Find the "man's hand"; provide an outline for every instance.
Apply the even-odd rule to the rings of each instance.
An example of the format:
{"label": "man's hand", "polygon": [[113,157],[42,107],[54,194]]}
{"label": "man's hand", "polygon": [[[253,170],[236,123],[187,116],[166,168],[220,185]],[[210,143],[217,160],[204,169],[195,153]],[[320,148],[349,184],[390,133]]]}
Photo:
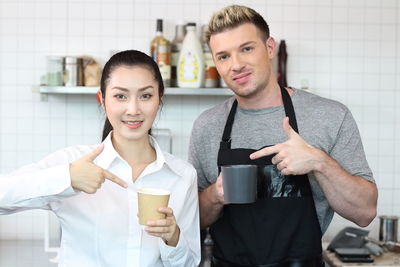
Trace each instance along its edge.
{"label": "man's hand", "polygon": [[288,138],[287,142],[264,148],[251,154],[249,158],[256,159],[265,156],[276,154],[272,159],[272,163],[276,165],[279,170],[285,175],[297,175],[306,174],[316,169],[316,165],[319,161],[319,150],[306,143],[302,137],[293,130],[289,123],[289,118],[285,117],[283,121],[283,128]]}
{"label": "man's hand", "polygon": [[200,226],[202,230],[208,227],[217,220],[222,209],[226,203],[224,201],[224,196],[222,178],[222,173],[220,173],[215,183],[212,184],[203,191],[199,193],[200,219]]}
{"label": "man's hand", "polygon": [[215,197],[216,201],[222,204],[226,203],[224,201],[224,200],[223,182],[222,181],[222,171],[217,178],[214,189],[215,189]]}
{"label": "man's hand", "polygon": [[344,170],[336,161],[327,154],[321,150],[313,147],[308,144],[290,127],[288,118],[286,117],[283,122],[283,128],[288,138],[286,142],[262,149],[251,154],[249,158],[254,159],[269,155],[276,154],[272,159],[272,163],[277,165],[278,169],[285,175],[299,175],[313,172],[315,178],[325,195],[325,196],[333,210],[343,217],[363,227],[367,226],[373,219],[376,215],[376,207],[378,191],[375,184],[359,176],[353,175]]}
{"label": "man's hand", "polygon": [[70,164],[70,168],[71,184],[74,189],[85,192],[91,194],[95,193],[101,186],[104,182],[106,178],[107,179],[125,188],[127,187],[126,182],[116,176],[93,163],[94,159],[103,151],[104,145],[102,144],[94,150],[88,154]]}
{"label": "man's hand", "polygon": [[176,222],[175,216],[173,214],[173,210],[168,207],[161,207],[157,210],[160,212],[166,214],[166,218],[161,220],[153,221],[148,221],[145,230],[150,235],[162,238],[167,245],[175,247],[178,243],[180,234],[180,230]]}

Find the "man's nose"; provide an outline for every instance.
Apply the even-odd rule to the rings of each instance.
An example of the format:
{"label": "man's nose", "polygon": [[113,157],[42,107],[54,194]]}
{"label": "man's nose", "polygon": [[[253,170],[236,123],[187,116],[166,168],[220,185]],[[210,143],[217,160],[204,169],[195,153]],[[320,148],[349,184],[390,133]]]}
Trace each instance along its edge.
{"label": "man's nose", "polygon": [[240,55],[235,54],[231,56],[232,62],[232,71],[234,71],[238,72],[242,70],[244,66],[244,63],[241,57],[240,56]]}

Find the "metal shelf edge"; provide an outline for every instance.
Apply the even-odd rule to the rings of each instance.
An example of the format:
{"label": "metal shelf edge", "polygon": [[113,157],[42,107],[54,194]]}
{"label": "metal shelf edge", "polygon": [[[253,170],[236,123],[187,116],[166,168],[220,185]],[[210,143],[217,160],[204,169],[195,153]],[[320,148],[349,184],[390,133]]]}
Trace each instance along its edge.
{"label": "metal shelf edge", "polygon": [[[230,96],[234,94],[230,89],[226,88],[166,88],[165,95],[199,95],[197,96],[206,95],[210,95],[219,96],[217,95],[226,96]],[[55,86],[39,86],[39,93],[54,94],[95,94],[98,90],[99,87],[95,86],[79,86],[75,87]]]}
{"label": "metal shelf edge", "polygon": [[165,95],[200,95],[198,96],[205,95],[215,95],[213,96],[224,95],[228,96],[233,95],[233,94],[231,90],[226,88],[166,88]]}
{"label": "metal shelf edge", "polygon": [[98,90],[99,87],[95,86],[87,86],[89,87],[81,86],[72,87],[60,86],[41,86],[39,87],[39,91],[40,93],[57,94],[95,94]]}

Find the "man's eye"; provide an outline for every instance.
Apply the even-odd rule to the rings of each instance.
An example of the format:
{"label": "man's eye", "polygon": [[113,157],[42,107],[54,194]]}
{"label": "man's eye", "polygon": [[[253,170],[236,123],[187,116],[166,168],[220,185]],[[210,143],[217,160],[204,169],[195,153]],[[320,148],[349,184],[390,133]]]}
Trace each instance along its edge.
{"label": "man's eye", "polygon": [[218,56],[217,58],[219,61],[223,61],[227,59],[229,57],[226,55],[220,55],[222,56]]}
{"label": "man's eye", "polygon": [[253,47],[244,47],[243,50],[243,52],[248,52],[253,50]]}

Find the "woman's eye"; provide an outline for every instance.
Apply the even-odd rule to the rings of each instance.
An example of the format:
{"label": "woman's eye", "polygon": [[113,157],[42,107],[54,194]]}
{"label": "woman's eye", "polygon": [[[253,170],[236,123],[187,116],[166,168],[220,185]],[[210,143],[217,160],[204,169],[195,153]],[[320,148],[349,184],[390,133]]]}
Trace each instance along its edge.
{"label": "woman's eye", "polygon": [[146,99],[144,100],[149,99],[152,97],[152,94],[148,93],[144,94],[141,96],[141,99]]}
{"label": "woman's eye", "polygon": [[115,94],[115,98],[119,99],[117,100],[122,100],[126,99],[125,95],[121,94],[117,94],[116,96]]}

